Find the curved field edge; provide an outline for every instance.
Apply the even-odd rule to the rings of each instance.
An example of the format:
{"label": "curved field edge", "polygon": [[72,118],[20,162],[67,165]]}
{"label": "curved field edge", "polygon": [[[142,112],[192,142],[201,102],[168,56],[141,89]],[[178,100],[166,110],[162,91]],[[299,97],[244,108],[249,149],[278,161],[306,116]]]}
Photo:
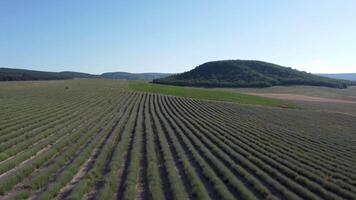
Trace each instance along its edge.
{"label": "curved field edge", "polygon": [[174,86],[170,86],[150,83],[143,81],[129,81],[129,89],[135,91],[146,92],[160,94],[176,96],[190,98],[203,99],[207,100],[222,101],[237,103],[242,104],[246,104],[266,106],[285,108],[300,108],[295,105],[286,101],[278,100],[245,94],[238,93],[234,92],[222,91],[211,89],[201,88],[197,88]]}

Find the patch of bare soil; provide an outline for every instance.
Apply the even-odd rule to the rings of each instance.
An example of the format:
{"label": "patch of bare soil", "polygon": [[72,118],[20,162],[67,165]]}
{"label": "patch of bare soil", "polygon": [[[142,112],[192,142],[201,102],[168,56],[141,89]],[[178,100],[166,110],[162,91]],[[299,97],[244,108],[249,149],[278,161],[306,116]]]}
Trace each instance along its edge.
{"label": "patch of bare soil", "polygon": [[136,198],[134,199],[139,200],[146,198],[144,196],[144,190],[143,179],[142,181],[143,177],[139,176],[137,177],[136,186]]}
{"label": "patch of bare soil", "polygon": [[356,104],[356,101],[346,100],[339,99],[325,98],[309,96],[296,94],[285,94],[267,93],[245,93],[251,95],[264,97],[277,99],[286,100],[305,101],[314,102],[333,103],[341,103],[352,104]]}

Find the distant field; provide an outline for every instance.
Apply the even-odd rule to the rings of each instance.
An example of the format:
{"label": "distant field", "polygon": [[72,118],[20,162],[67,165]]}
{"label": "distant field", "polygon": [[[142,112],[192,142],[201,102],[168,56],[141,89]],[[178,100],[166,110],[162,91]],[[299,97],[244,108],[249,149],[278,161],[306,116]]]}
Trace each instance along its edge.
{"label": "distant field", "polygon": [[160,94],[177,96],[182,97],[202,99],[220,101],[225,101],[238,103],[243,104],[248,104],[270,106],[276,107],[291,108],[296,108],[293,104],[285,102],[278,100],[276,100],[260,97],[244,94],[233,92],[221,91],[209,89],[198,88],[186,87],[172,86],[156,84],[140,81],[133,81],[129,83],[129,88],[137,91],[155,93]]}
{"label": "distant field", "polygon": [[263,88],[233,88],[235,89],[228,88],[220,89],[224,91],[251,94],[268,97],[276,99],[282,99],[286,101],[290,102],[301,107],[330,112],[335,112],[349,114],[356,116],[356,87],[354,86],[343,89],[330,88],[324,87],[302,86],[275,86],[277,87]]}
{"label": "distant field", "polygon": [[347,88],[343,89],[331,88],[326,87],[308,86],[274,86],[276,87],[264,88],[228,88],[220,89],[224,91],[245,92],[270,93],[285,94],[295,94],[311,96],[317,97],[328,98],[349,99],[356,98],[356,86],[351,86]]}
{"label": "distant field", "polygon": [[[298,109],[282,109],[269,106],[256,106],[165,95],[149,92],[171,93],[182,95],[182,90],[175,88],[162,88],[140,83],[129,86],[127,81],[99,80],[78,80],[0,83],[0,199],[72,199],[158,199],[180,200],[185,199],[285,199],[289,200],[316,199],[356,199],[356,122],[356,117],[332,113],[324,113]],[[191,89],[188,96],[195,95],[206,97],[206,90]],[[229,94],[231,93],[213,91],[213,99],[218,94]],[[132,91],[129,87],[141,88],[145,92]]]}

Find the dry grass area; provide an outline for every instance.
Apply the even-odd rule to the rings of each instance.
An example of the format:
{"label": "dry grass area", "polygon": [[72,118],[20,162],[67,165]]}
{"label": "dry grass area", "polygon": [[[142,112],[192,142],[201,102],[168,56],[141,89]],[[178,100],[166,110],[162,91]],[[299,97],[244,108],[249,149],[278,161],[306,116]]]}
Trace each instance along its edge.
{"label": "dry grass area", "polygon": [[326,98],[309,96],[305,95],[295,94],[291,94],[285,93],[287,94],[268,93],[246,93],[246,94],[271,98],[284,100],[303,101],[319,102],[328,103],[341,103],[352,104],[356,104],[356,97],[354,101],[340,99]]}
{"label": "dry grass area", "polygon": [[217,89],[219,90],[223,90],[249,94],[266,97],[273,99],[278,99],[290,102],[304,108],[318,111],[323,112],[331,112],[340,114],[340,113],[349,115],[356,116],[356,87],[351,87],[344,89],[339,89],[323,87],[307,86],[275,86],[277,87],[263,88],[231,88]]}

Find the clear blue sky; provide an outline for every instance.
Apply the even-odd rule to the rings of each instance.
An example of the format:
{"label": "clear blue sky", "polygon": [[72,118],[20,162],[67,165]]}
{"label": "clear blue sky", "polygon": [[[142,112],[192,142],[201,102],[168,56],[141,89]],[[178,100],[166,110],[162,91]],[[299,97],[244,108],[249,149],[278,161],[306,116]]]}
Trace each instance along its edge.
{"label": "clear blue sky", "polygon": [[311,72],[356,72],[356,0],[350,0],[249,0],[197,0],[161,1],[77,0],[0,0],[0,67],[9,67],[53,71],[69,70],[96,73],[111,71],[152,72],[179,72],[186,71],[206,61],[228,59],[254,59],[267,61]]}

